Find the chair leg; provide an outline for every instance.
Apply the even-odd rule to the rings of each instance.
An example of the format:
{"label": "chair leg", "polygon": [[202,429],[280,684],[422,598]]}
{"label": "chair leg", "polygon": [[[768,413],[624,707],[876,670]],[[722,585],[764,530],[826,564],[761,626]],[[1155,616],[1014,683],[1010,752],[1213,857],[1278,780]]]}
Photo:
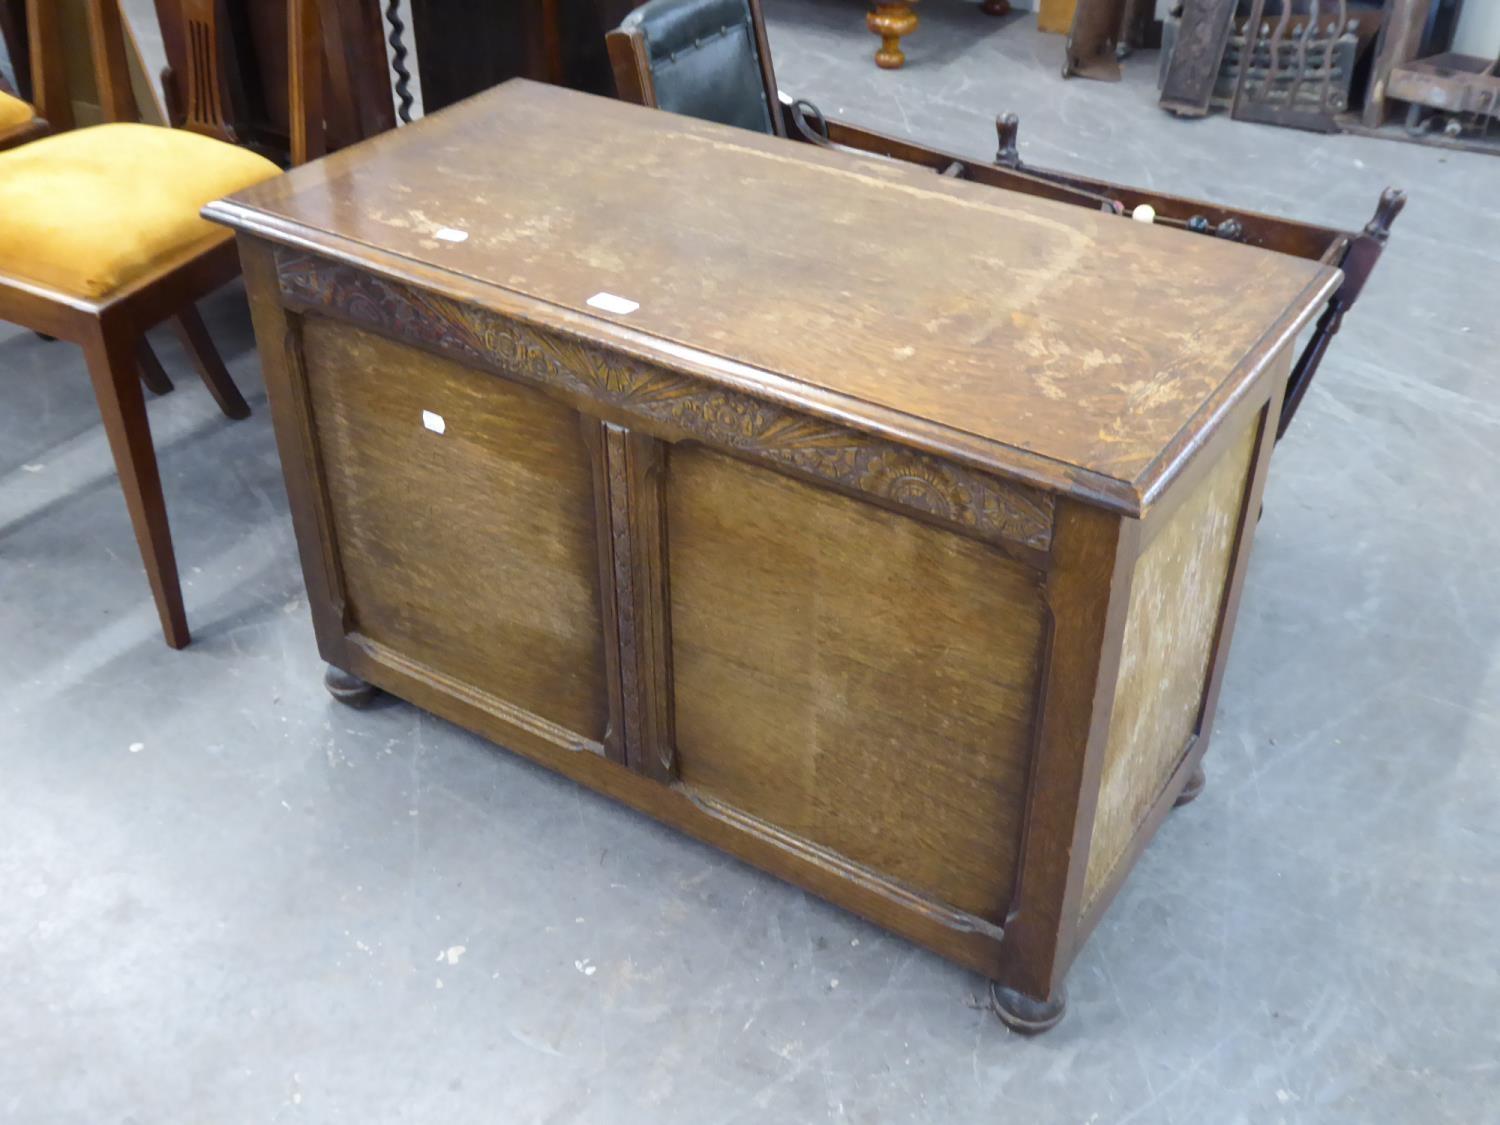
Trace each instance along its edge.
{"label": "chair leg", "polygon": [[174,385],[146,338],[143,335],[137,347],[137,357],[141,380],[152,393],[160,396],[169,393],[174,389]]}
{"label": "chair leg", "polygon": [[101,323],[83,345],[88,368],[130,516],[168,646],[181,649],[190,640],[155,453],[138,372],[136,342],[131,335],[106,328]]}
{"label": "chair leg", "polygon": [[226,368],[195,306],[187,305],[173,320],[173,324],[184,347],[193,359],[205,384],[225,415],[236,420],[248,417],[251,411]]}

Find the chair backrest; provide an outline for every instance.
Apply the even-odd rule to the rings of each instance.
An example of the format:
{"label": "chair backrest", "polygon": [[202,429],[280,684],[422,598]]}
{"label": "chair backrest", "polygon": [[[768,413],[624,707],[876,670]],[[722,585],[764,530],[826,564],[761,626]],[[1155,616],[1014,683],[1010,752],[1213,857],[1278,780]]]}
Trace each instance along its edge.
{"label": "chair backrest", "polygon": [[[168,52],[169,65],[163,72],[163,82],[168,88],[168,105],[179,105],[182,120],[178,127],[230,142],[237,140],[225,108],[226,92],[220,69],[220,5],[218,0],[170,0],[156,5],[164,45]],[[180,55],[181,67],[173,59]]]}
{"label": "chair backrest", "polygon": [[[289,66],[288,83],[293,164],[301,164],[324,153],[322,46],[320,0],[287,0]],[[221,0],[180,0],[190,33],[189,73],[183,77],[189,110],[185,128],[222,139],[234,140],[224,125],[221,81],[217,64],[217,19]],[[92,64],[105,122],[128,122],[140,119],[130,81],[120,0],[86,0]],[[69,128],[73,123],[62,48],[61,12],[58,0],[26,0],[36,110],[56,128]]]}
{"label": "chair backrest", "polygon": [[785,133],[759,0],[651,0],[631,13],[606,39],[620,98],[635,103],[769,134]]}

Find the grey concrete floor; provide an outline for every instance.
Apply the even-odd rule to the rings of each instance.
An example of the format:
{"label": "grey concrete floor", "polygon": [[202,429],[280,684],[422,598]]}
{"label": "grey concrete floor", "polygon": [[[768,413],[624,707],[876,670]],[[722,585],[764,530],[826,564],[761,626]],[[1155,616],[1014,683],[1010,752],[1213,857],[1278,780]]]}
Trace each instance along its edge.
{"label": "grey concrete floor", "polygon": [[0,1008],[0,1119],[18,1122],[905,1122],[1151,1123],[1500,1121],[1500,527],[1500,390],[1496,384],[1500,164],[1489,158],[1212,120],[1185,124],[1153,106],[1150,56],[1130,61],[1123,85],[1058,80],[1061,40],[945,0],[928,2],[904,72],[877,73],[857,5],[776,1],[769,16],[782,85],[829,110],[983,157],[996,111],[1021,111],[1026,159],[1347,226],[1362,224],[1386,182],[1412,193],[1384,261],[1275,461],[1201,800],[1171,818],[1072,971],[1069,1019],[1036,1041],[1012,1036],[976,1005],[982,982],[912,946],[400,703],[351,713],[324,695],[243,297],[231,288],[206,304],[212,327],[257,412],[238,425],[221,419],[168,338],[160,346],[180,389],[151,405],[196,643],[182,654],[164,648],[78,353],[0,326]]}

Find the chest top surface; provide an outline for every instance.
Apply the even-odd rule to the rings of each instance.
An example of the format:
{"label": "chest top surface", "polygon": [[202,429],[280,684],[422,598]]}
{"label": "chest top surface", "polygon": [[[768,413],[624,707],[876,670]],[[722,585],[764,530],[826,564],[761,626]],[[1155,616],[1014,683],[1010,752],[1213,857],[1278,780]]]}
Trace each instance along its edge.
{"label": "chest top surface", "polygon": [[[1222,414],[1330,293],[1340,274],[1317,263],[936,175],[926,169],[821,149],[518,79],[404,128],[209,206],[209,217],[441,291],[652,356],[743,388],[761,381],[782,400],[1065,492],[1078,490],[1136,512],[1163,490]],[[640,305],[628,314],[600,311],[587,301],[604,292]]]}

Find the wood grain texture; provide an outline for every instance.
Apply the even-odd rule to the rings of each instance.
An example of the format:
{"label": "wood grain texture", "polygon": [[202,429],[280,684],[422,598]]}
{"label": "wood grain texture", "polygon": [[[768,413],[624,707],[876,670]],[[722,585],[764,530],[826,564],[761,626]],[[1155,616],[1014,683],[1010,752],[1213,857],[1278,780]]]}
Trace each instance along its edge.
{"label": "wood grain texture", "polygon": [[983,538],[1044,550],[1050,541],[1053,501],[1049,495],[777,407],[770,404],[595,345],[571,335],[549,331],[475,305],[458,303],[309,255],[278,254],[280,286],[285,297],[409,341],[475,361],[552,389],[579,393],[623,408],[640,419],[666,424],[668,436],[691,435],[808,476],[822,478],[968,530]]}
{"label": "wood grain texture", "polygon": [[1148,544],[1136,564],[1102,777],[1089,852],[1083,907],[1099,892],[1196,736],[1221,617],[1259,425],[1249,425]]}
{"label": "wood grain texture", "polygon": [[998,922],[1009,905],[1030,756],[1044,618],[1039,575],[979,543],[699,448],[681,445],[671,449],[666,486],[678,769],[689,790],[756,817],[966,912]]}
{"label": "wood grain texture", "polygon": [[[332,321],[309,318],[302,329],[302,348],[318,445],[326,468],[332,530],[338,542],[350,627],[372,641],[566,729],[601,751],[608,716],[592,470],[575,413],[536,392]],[[445,430],[438,434],[424,425],[424,410],[441,417]]]}
{"label": "wood grain texture", "polygon": [[[1227,242],[1134,223],[1068,205],[932,176],[927,172],[516,80],[406,129],[239,195],[209,211],[215,217],[369,262],[375,246],[397,267],[450,295],[488,292],[487,306],[522,299],[557,324],[579,316],[677,366],[689,358],[722,381],[735,363],[780,380],[782,392],[827,412],[900,429],[905,439],[1066,491],[1081,476],[1095,478],[1123,505],[1161,485],[1176,463],[1161,456],[1214,416],[1199,413],[1205,402],[1256,379],[1270,353],[1309,316],[1338,278],[1331,268]],[[602,290],[641,302],[627,318],[602,317],[585,302]],[[444,225],[469,232],[462,244],[434,238]],[[475,144],[477,136],[504,138],[504,144]]]}

